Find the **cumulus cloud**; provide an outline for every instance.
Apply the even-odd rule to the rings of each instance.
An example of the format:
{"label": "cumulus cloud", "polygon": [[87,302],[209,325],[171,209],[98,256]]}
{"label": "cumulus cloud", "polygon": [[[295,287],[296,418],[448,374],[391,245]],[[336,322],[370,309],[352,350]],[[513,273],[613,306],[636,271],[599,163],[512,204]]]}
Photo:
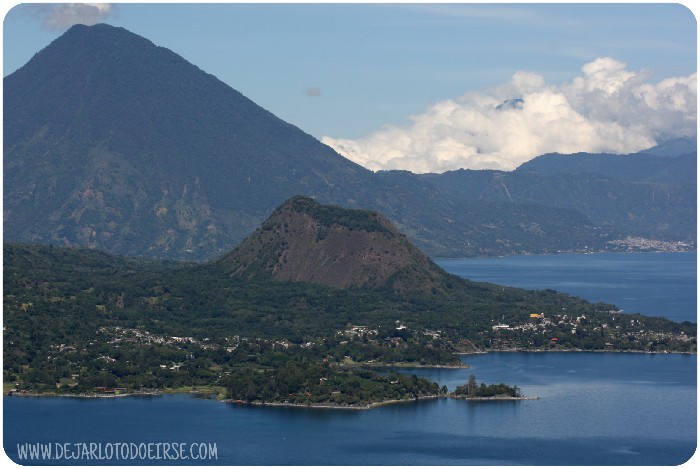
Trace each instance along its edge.
{"label": "cumulus cloud", "polygon": [[686,77],[669,78],[658,83],[648,83],[648,73],[627,70],[626,64],[610,58],[600,58],[583,66],[580,75],[570,82],[556,85],[547,84],[542,76],[529,72],[516,72],[508,83],[481,92],[470,92],[458,98],[433,104],[422,114],[410,116],[410,124],[405,126],[387,126],[359,140],[325,137],[321,140],[350,159],[372,170],[404,169],[419,173],[440,172],[462,168],[511,170],[533,157],[550,152],[568,153],[589,152],[631,153],[651,147],[662,137],[695,136],[697,126],[697,92],[696,73]]}
{"label": "cumulus cloud", "polygon": [[60,4],[39,4],[31,5],[31,11],[33,15],[41,19],[43,27],[53,31],[66,29],[76,24],[93,25],[102,21],[108,17],[114,10],[112,5],[107,3],[64,3]]}

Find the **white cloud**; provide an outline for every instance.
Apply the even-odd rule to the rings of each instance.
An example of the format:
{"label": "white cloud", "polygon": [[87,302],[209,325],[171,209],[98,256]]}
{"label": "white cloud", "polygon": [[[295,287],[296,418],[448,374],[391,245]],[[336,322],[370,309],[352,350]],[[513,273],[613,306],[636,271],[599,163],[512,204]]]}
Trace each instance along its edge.
{"label": "white cloud", "polygon": [[42,26],[50,30],[61,30],[66,29],[76,24],[93,25],[102,21],[108,17],[113,11],[113,5],[106,3],[64,3],[60,4],[39,4],[31,5],[32,14],[42,19]]}
{"label": "white cloud", "polygon": [[697,90],[696,75],[666,79],[656,84],[648,83],[646,72],[629,71],[624,63],[608,58],[601,58],[582,66],[582,75],[567,83],[556,85],[547,84],[542,76],[529,72],[517,72],[508,83],[482,92],[470,92],[456,99],[437,102],[420,115],[410,116],[410,124],[402,127],[387,126],[359,140],[324,137],[322,141],[350,159],[372,170],[391,169],[405,169],[415,172],[442,172],[459,168],[512,170],[522,163],[538,155],[550,152],[571,153],[582,151],[591,152],[631,153],[653,146],[660,137],[696,135],[697,121]]}

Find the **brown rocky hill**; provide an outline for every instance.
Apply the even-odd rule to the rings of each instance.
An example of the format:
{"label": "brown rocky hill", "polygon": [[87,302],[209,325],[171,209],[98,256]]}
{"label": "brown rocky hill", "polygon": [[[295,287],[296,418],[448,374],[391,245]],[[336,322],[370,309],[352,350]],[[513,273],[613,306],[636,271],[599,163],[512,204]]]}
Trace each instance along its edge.
{"label": "brown rocky hill", "polygon": [[388,220],[376,212],[321,204],[307,196],[296,196],[285,202],[249,237],[230,253],[216,261],[230,275],[249,279],[267,277],[284,281],[306,282],[339,288],[385,289],[399,293],[404,292],[439,293],[451,288],[452,282],[459,281],[441,269],[416,247]]}

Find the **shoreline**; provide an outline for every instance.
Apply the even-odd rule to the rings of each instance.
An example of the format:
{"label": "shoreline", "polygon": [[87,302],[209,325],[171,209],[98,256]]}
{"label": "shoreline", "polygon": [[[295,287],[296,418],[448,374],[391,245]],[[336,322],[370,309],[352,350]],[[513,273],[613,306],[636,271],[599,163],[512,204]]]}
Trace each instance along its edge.
{"label": "shoreline", "polygon": [[[387,400],[360,405],[339,405],[328,403],[313,403],[305,404],[285,402],[264,402],[256,401],[248,402],[231,399],[215,399],[223,403],[267,407],[288,407],[311,408],[347,410],[366,410],[383,406],[395,404],[416,402],[421,400],[445,398],[451,398],[451,396],[441,395],[429,395],[412,398]],[[6,394],[2,397],[50,398],[67,398],[90,399],[129,397],[160,397],[166,395],[177,395],[177,394],[197,396],[197,393],[185,392],[179,392],[175,393],[164,391],[149,393],[127,393],[115,395],[109,394],[55,394],[51,393],[43,394],[34,393],[14,394]]]}
{"label": "shoreline", "polygon": [[[445,399],[453,399],[469,401],[514,401],[539,400],[539,397],[533,396],[509,397],[510,396],[492,397],[459,397],[451,395],[429,395],[412,398],[386,400],[360,405],[339,405],[328,403],[311,403],[307,404],[284,402],[262,402],[258,401],[248,402],[230,399],[216,399],[222,403],[251,406],[266,407],[282,407],[316,409],[343,410],[369,410],[385,406],[408,403],[412,403],[424,400]],[[87,399],[106,398],[131,397],[142,397],[146,396],[157,397],[167,394],[193,394],[191,393],[171,393],[156,392],[152,393],[127,393],[116,395],[81,395],[59,394],[42,394],[30,393],[6,396],[2,397],[16,397],[39,398],[43,397],[56,398],[70,398]]]}
{"label": "shoreline", "polygon": [[[324,404],[300,404],[280,402],[240,402],[230,399],[215,399],[221,402],[261,406],[293,407],[360,410],[370,409],[387,405],[412,402],[425,399],[452,398],[463,400],[487,401],[500,400],[539,400],[539,397],[475,397],[471,398],[440,395],[432,395],[413,398],[383,401],[359,406]],[[115,394],[77,394],[22,392],[18,391],[12,392],[3,392],[3,397],[41,397],[91,399],[106,399],[128,397],[157,397],[168,394],[186,394],[195,395],[200,394],[184,391],[180,392],[167,389],[148,392],[130,392]],[[459,356],[479,355],[493,353],[627,353],[653,355],[667,355],[671,354],[692,356],[698,354],[691,352],[660,351],[620,350],[602,350],[556,349],[552,350],[530,349],[504,349],[502,350],[493,350],[455,353]],[[417,365],[404,363],[398,364],[385,364],[376,363],[368,365],[358,364],[353,366],[365,366],[377,368],[409,368],[458,369],[470,369],[471,365],[465,363],[463,366],[455,365]]]}
{"label": "shoreline", "polygon": [[[141,393],[136,392],[116,394],[78,394],[34,393],[27,392],[25,393],[4,393],[2,397],[45,397],[68,398],[91,399],[106,399],[126,397],[158,397],[168,393],[167,392],[157,391],[153,391],[155,392]],[[174,394],[188,394],[184,392],[182,393],[171,393]]]}
{"label": "shoreline", "polygon": [[313,404],[302,404],[283,402],[238,402],[230,399],[224,400],[221,402],[232,403],[242,405],[250,405],[264,407],[287,407],[341,410],[368,410],[380,407],[397,404],[417,402],[421,400],[444,399],[452,399],[470,401],[523,401],[540,400],[539,396],[522,396],[518,397],[504,396],[480,397],[461,397],[450,395],[429,395],[412,398],[388,400],[364,405],[337,405],[325,403]]}
{"label": "shoreline", "polygon": [[540,400],[540,397],[536,396],[524,396],[516,397],[508,396],[476,397],[468,397],[450,396],[451,398],[459,400],[474,401],[519,401]]}
{"label": "shoreline", "polygon": [[221,402],[248,406],[271,407],[291,407],[298,408],[321,409],[346,410],[369,410],[375,408],[396,404],[416,402],[422,400],[448,398],[451,396],[439,395],[430,395],[426,396],[420,396],[415,398],[397,399],[376,402],[368,404],[358,405],[339,405],[328,403],[315,403],[304,404],[284,402],[261,402],[259,401],[247,402],[228,399],[221,400]]}
{"label": "shoreline", "polygon": [[445,364],[441,365],[437,364],[413,364],[404,362],[393,364],[374,362],[376,363],[357,363],[353,365],[345,365],[348,366],[352,366],[376,368],[417,368],[440,369],[467,369],[472,367],[467,364],[453,364],[455,365]]}
{"label": "shoreline", "polygon": [[663,355],[670,354],[693,355],[697,355],[697,352],[665,351],[626,350],[618,350],[614,349],[600,350],[568,349],[553,349],[549,350],[539,349],[525,349],[516,348],[512,349],[493,349],[486,351],[462,352],[456,353],[460,356],[467,355],[475,355],[493,353],[577,353],[625,353],[648,354],[656,354]]}
{"label": "shoreline", "polygon": [[694,246],[687,249],[648,249],[626,250],[621,249],[617,250],[608,250],[604,249],[600,250],[561,250],[550,252],[533,252],[527,251],[504,254],[488,255],[486,256],[480,255],[464,257],[442,256],[431,256],[434,260],[438,260],[487,259],[496,259],[512,257],[541,256],[574,255],[616,254],[640,254],[649,253],[653,254],[658,253],[698,253],[698,249]]}
{"label": "shoreline", "polygon": [[[503,396],[481,397],[463,397],[451,395],[428,395],[412,398],[396,399],[381,401],[360,405],[339,405],[328,403],[311,403],[307,404],[284,402],[262,402],[258,401],[248,402],[230,399],[216,399],[220,402],[230,404],[265,407],[282,407],[299,408],[345,410],[367,410],[397,404],[417,402],[422,400],[445,399],[453,399],[469,401],[514,401],[541,400],[536,396],[523,396],[517,397]],[[109,398],[128,397],[142,397],[146,396],[157,397],[167,394],[193,394],[184,392],[178,393],[152,392],[154,393],[127,393],[116,395],[104,394],[106,395],[81,395],[59,394],[40,394],[32,393],[4,396],[5,397],[29,397],[75,398],[82,399]]]}

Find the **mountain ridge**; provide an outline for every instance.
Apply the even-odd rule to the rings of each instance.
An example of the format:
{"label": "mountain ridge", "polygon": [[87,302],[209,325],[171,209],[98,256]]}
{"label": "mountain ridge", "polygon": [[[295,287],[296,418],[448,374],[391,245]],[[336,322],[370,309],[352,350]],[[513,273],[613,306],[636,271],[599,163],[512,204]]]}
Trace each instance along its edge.
{"label": "mountain ridge", "polygon": [[[657,179],[640,181],[587,176],[584,184],[574,178],[546,177],[541,172],[457,172],[424,176],[396,170],[374,173],[350,161],[296,127],[276,117],[234,89],[174,53],[124,29],[106,25],[72,27],[4,81],[4,233],[7,240],[70,246],[86,246],[124,255],[183,260],[210,260],[233,248],[289,197],[304,193],[322,203],[377,211],[385,215],[422,250],[435,257],[465,257],[560,252],[585,252],[617,249],[611,242],[631,236],[673,241],[695,239],[695,228],[688,221],[694,217],[695,172],[682,165],[658,173]],[[667,143],[653,151],[664,153],[688,149],[689,142]],[[697,164],[691,153],[684,162]]]}

